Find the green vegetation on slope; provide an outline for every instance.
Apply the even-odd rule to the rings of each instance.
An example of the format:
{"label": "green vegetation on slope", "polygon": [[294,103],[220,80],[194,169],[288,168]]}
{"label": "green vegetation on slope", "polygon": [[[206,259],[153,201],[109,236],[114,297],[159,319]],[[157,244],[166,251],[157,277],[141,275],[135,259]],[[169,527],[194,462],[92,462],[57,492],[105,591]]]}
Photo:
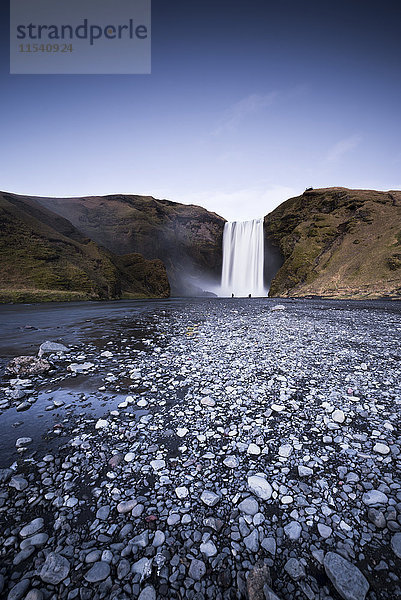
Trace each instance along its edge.
{"label": "green vegetation on slope", "polygon": [[279,247],[284,257],[284,263],[271,284],[270,296],[316,296],[339,298],[401,297],[401,192],[381,192],[366,190],[351,190],[343,188],[329,188],[309,191],[298,197],[287,200],[265,218],[265,233],[267,238]]}
{"label": "green vegetation on slope", "polygon": [[99,299],[117,299],[126,293],[140,297],[165,297],[169,295],[169,287],[165,269],[160,261],[148,261],[139,255],[133,256],[125,263],[122,257],[115,257],[109,252],[81,234],[70,222],[40,205],[33,199],[2,193],[0,197],[0,301],[33,301]]}

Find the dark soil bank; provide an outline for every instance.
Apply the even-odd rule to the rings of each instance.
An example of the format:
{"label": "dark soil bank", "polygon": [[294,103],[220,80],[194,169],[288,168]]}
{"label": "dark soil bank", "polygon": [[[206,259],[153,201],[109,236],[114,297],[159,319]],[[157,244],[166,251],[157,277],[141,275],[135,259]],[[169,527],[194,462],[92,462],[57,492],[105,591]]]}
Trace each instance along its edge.
{"label": "dark soil bank", "polygon": [[[400,302],[347,302],[343,301],[206,299],[136,302],[2,307],[0,427],[0,596],[12,600],[178,599],[325,600],[392,600],[401,597],[401,437],[399,413],[401,401]],[[51,370],[41,375],[6,373],[5,364],[18,354],[35,354],[45,340],[66,344],[67,350],[42,355]]]}

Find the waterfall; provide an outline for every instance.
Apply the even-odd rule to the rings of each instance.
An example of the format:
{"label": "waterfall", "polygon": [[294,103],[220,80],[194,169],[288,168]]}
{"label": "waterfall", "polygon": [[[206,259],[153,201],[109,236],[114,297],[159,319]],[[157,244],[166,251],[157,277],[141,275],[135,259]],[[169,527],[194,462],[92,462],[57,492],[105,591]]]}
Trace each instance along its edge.
{"label": "waterfall", "polygon": [[232,295],[246,297],[250,294],[254,296],[267,296],[267,290],[264,286],[264,241],[263,218],[242,222],[227,222],[224,227],[223,238],[223,263],[222,272],[221,295],[226,296]]}

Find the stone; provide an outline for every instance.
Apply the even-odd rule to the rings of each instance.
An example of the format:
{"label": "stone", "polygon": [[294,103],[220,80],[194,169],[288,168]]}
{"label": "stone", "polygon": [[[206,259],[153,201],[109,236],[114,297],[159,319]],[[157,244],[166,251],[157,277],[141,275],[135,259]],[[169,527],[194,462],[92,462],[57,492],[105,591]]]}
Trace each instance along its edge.
{"label": "stone", "polygon": [[121,464],[121,463],[124,459],[124,457],[120,454],[116,453],[118,454],[115,454],[109,459],[108,464],[113,468],[114,468]]}
{"label": "stone", "polygon": [[125,501],[121,502],[117,505],[117,512],[121,514],[125,514],[131,511],[136,506],[137,502],[135,499]]}
{"label": "stone", "polygon": [[186,428],[178,428],[176,432],[178,437],[182,438],[186,436],[189,430]]}
{"label": "stone", "polygon": [[165,541],[165,534],[161,530],[157,530],[154,535],[154,538],[152,543],[153,547],[157,548],[163,545]]}
{"label": "stone", "polygon": [[146,530],[141,533],[137,535],[133,538],[131,540],[131,544],[140,547],[144,548],[148,545],[149,539],[149,534],[147,530]]}
{"label": "stone", "polygon": [[270,587],[266,584],[265,584],[263,588],[264,596],[264,600],[280,600],[280,599]]}
{"label": "stone", "polygon": [[26,489],[28,487],[28,483],[26,479],[23,477],[18,475],[14,475],[11,479],[9,483],[9,486],[14,488],[18,491],[22,491]]}
{"label": "stone", "polygon": [[22,580],[12,587],[7,597],[7,600],[21,600],[29,588],[30,587],[30,583],[28,579],[22,579]]}
{"label": "stone", "polygon": [[35,551],[35,547],[31,545],[29,545],[23,549],[18,553],[15,556],[13,560],[13,565],[16,566],[28,559]]}
{"label": "stone", "polygon": [[101,551],[96,549],[92,550],[85,556],[85,563],[90,564],[97,562],[100,559],[101,555]]}
{"label": "stone", "polygon": [[38,533],[34,535],[23,540],[20,545],[21,549],[23,549],[29,546],[43,546],[47,542],[49,538],[48,534],[44,533]]}
{"label": "stone", "polygon": [[69,365],[68,368],[71,372],[79,374],[79,373],[83,373],[91,369],[95,366],[94,363],[89,362],[86,362],[82,363],[74,363]]}
{"label": "stone", "polygon": [[288,444],[287,444],[279,447],[279,452],[278,450],[279,456],[280,456],[284,458],[288,458],[291,454],[293,450],[292,446]]}
{"label": "stone", "polygon": [[43,566],[40,572],[40,577],[43,582],[55,585],[59,584],[62,581],[68,576],[70,569],[70,564],[68,560],[64,557],[54,552],[49,553]]}
{"label": "stone", "polygon": [[259,509],[259,504],[254,498],[250,497],[245,499],[238,505],[238,507],[240,511],[245,513],[245,514],[253,516],[258,513]]}
{"label": "stone", "polygon": [[375,525],[378,528],[382,529],[386,527],[386,520],[384,514],[380,511],[374,508],[369,508],[368,513],[368,517],[369,521]]}
{"label": "stone", "polygon": [[196,581],[200,581],[205,574],[206,572],[206,567],[204,562],[200,560],[196,559],[192,559],[189,569],[189,577]]}
{"label": "stone", "polygon": [[110,566],[108,562],[103,561],[99,561],[94,563],[90,570],[86,573],[84,577],[87,582],[91,583],[95,583],[100,581],[104,581],[110,574]]}
{"label": "stone", "polygon": [[180,486],[175,489],[175,492],[178,498],[181,499],[185,499],[187,496],[188,498],[189,493],[188,489],[184,486]]}
{"label": "stone", "polygon": [[333,421],[340,424],[344,423],[345,419],[345,415],[343,411],[339,409],[336,410],[335,409],[331,415]]}
{"label": "stone", "polygon": [[261,450],[259,446],[253,443],[252,443],[248,445],[247,453],[250,455],[257,456],[261,454]]}
{"label": "stone", "polygon": [[305,477],[313,475],[313,469],[303,465],[299,465],[298,468],[298,473],[300,477]]}
{"label": "stone", "polygon": [[167,519],[167,523],[169,526],[173,526],[179,523],[181,519],[179,514],[177,513],[173,513],[169,515]]}
{"label": "stone", "polygon": [[8,468],[2,468],[4,469],[0,469],[0,484],[6,483],[11,477],[14,472],[12,469]]}
{"label": "stone", "polygon": [[201,405],[210,407],[214,407],[216,404],[215,400],[209,397],[205,397],[201,399]]}
{"label": "stone", "polygon": [[332,532],[332,528],[324,524],[320,523],[319,522],[317,526],[320,536],[325,539],[326,539],[331,536]]}
{"label": "stone", "polygon": [[249,573],[246,584],[248,596],[248,600],[264,600],[264,585],[271,586],[271,581],[270,570],[268,565],[257,563],[251,570]]}
{"label": "stone", "polygon": [[273,556],[275,556],[276,552],[276,542],[274,538],[270,537],[267,537],[262,540],[261,545],[265,550]]}
{"label": "stone", "polygon": [[19,535],[24,538],[30,537],[40,531],[44,528],[44,522],[43,518],[36,518],[26,525],[20,530]]}
{"label": "stone", "polygon": [[43,592],[41,590],[37,589],[31,589],[25,597],[24,600],[43,600],[44,598]]}
{"label": "stone", "polygon": [[28,437],[23,437],[17,439],[15,444],[16,448],[21,448],[33,442],[32,438]]}
{"label": "stone", "polygon": [[200,552],[209,558],[217,555],[217,549],[214,543],[210,540],[208,542],[202,543],[200,546]]}
{"label": "stone", "polygon": [[152,570],[152,561],[147,558],[144,557],[133,564],[131,569],[132,573],[136,573],[140,575],[142,580],[149,576],[151,574]]}
{"label": "stone", "polygon": [[300,524],[296,521],[292,521],[284,527],[284,531],[286,535],[289,539],[294,541],[298,540],[301,534],[302,530],[302,528]]}
{"label": "stone", "polygon": [[359,569],[350,562],[338,554],[329,551],[324,558],[324,567],[327,575],[333,584],[335,588],[344,600],[364,600],[369,589],[369,583]]}
{"label": "stone", "polygon": [[109,422],[107,420],[103,419],[98,419],[98,420],[95,425],[95,429],[101,429],[106,428],[109,426]]}
{"label": "stone", "polygon": [[151,468],[156,472],[165,468],[166,466],[166,464],[164,460],[159,459],[157,460],[152,460],[150,463]]}
{"label": "stone", "polygon": [[107,520],[108,517],[110,513],[110,506],[106,505],[106,506],[99,507],[99,508],[96,513],[96,518],[100,520]]}
{"label": "stone", "polygon": [[38,353],[38,356],[41,357],[45,354],[57,353],[59,352],[66,353],[70,352],[68,348],[62,344],[49,341],[45,341],[40,345]]}
{"label": "stone", "polygon": [[13,359],[7,364],[6,369],[9,373],[19,375],[29,375],[44,374],[48,372],[51,368],[51,364],[47,361],[33,356],[20,356]]}
{"label": "stone", "polygon": [[390,449],[386,444],[377,442],[374,446],[373,449],[374,452],[384,455],[386,455],[390,453]]}
{"label": "stone", "polygon": [[138,600],[156,600],[156,592],[154,588],[154,587],[149,585],[142,590],[138,598]]}
{"label": "stone", "polygon": [[237,458],[234,456],[228,456],[224,459],[223,464],[228,468],[233,469],[238,467],[239,466],[239,462]]}
{"label": "stone", "polygon": [[285,406],[283,405],[281,405],[274,403],[271,405],[271,409],[275,412],[279,412],[279,413],[284,411],[285,410]]}
{"label": "stone", "polygon": [[398,558],[401,558],[401,533],[396,533],[391,539],[391,547],[393,551]]}
{"label": "stone", "polygon": [[201,495],[201,501],[205,504],[210,507],[214,506],[219,502],[220,498],[218,495],[213,492],[206,490],[204,490]]}
{"label": "stone", "polygon": [[126,559],[124,558],[119,561],[117,568],[117,578],[121,580],[122,580],[130,573],[131,567],[130,562]]}
{"label": "stone", "polygon": [[306,576],[306,572],[304,567],[300,561],[295,558],[291,558],[285,563],[284,569],[288,574],[294,581],[299,581]]}
{"label": "stone", "polygon": [[10,399],[13,400],[20,400],[26,396],[26,392],[25,391],[20,389],[19,387],[8,392],[6,392]]}
{"label": "stone", "polygon": [[269,500],[272,495],[272,487],[264,477],[257,475],[249,476],[247,481],[249,489],[258,497],[263,500]]}
{"label": "stone", "polygon": [[249,535],[244,538],[244,542],[246,547],[248,551],[254,553],[258,552],[259,548],[259,537],[258,530],[255,528]]}
{"label": "stone", "polygon": [[388,497],[382,492],[378,490],[369,490],[363,494],[362,499],[363,503],[368,506],[374,506],[386,504],[388,503]]}

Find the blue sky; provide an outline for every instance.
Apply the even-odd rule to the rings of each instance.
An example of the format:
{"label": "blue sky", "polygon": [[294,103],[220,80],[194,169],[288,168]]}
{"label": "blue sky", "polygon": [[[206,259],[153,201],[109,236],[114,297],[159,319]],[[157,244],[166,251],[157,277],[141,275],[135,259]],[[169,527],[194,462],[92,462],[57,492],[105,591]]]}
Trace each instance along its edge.
{"label": "blue sky", "polygon": [[394,3],[353,0],[332,2],[250,0],[246,2],[198,0],[152,0],[152,75],[62,76],[9,75],[8,13],[1,13],[0,112],[1,149],[0,189],[30,195],[71,196],[122,193],[142,194],[205,206],[230,220],[254,218],[269,213],[277,204],[309,187],[340,186],[358,188],[401,189],[401,36],[401,6]]}

